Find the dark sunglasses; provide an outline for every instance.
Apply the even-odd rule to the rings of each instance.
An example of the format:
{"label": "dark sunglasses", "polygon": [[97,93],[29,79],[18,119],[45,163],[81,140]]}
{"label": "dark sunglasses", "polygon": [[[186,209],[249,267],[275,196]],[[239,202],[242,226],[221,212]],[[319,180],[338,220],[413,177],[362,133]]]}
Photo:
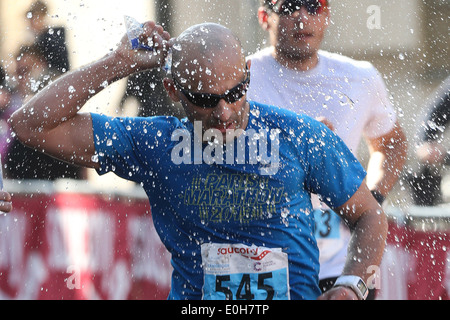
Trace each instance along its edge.
{"label": "dark sunglasses", "polygon": [[321,14],[327,5],[327,0],[287,0],[283,1],[281,0],[273,4],[272,11],[279,15],[292,15],[297,11],[301,9],[301,7],[305,7],[309,15],[314,15]]}
{"label": "dark sunglasses", "polygon": [[229,105],[238,101],[246,94],[248,87],[250,83],[250,72],[247,68],[246,77],[241,83],[226,92],[225,94],[221,95],[206,93],[200,93],[188,91],[184,89],[175,77],[173,77],[174,84],[175,84],[187,99],[191,103],[199,107],[206,108],[215,108],[219,103],[221,99],[225,100]]}

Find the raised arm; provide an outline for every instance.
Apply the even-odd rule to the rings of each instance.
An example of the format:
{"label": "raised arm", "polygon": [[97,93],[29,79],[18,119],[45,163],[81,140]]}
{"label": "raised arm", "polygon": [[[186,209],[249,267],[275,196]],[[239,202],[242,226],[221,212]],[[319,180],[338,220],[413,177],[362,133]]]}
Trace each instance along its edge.
{"label": "raised arm", "polygon": [[91,117],[90,114],[79,112],[90,98],[102,90],[108,85],[118,80],[140,71],[153,68],[162,64],[165,56],[165,43],[170,39],[170,35],[153,22],[146,22],[142,41],[152,42],[154,47],[159,49],[153,51],[131,50],[127,36],[124,36],[117,49],[103,58],[77,70],[64,75],[45,88],[35,96],[25,105],[13,114],[10,120],[13,130],[20,141],[29,146],[65,161],[88,167],[96,168],[98,164],[94,159],[95,150]]}

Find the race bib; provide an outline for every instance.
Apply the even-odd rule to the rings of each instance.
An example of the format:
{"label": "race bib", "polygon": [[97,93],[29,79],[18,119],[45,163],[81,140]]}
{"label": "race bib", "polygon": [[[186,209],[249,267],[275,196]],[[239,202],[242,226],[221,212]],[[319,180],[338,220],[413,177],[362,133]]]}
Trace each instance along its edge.
{"label": "race bib", "polygon": [[286,253],[283,253],[281,249],[271,249],[253,246],[251,247],[240,244],[205,244],[201,247],[204,275],[203,300],[289,300],[289,287],[288,258]]}
{"label": "race bib", "polygon": [[339,239],[341,235],[340,234],[340,230],[341,220],[339,216],[335,212],[331,210],[322,210],[318,209],[314,211],[314,215],[316,226],[315,231],[315,235],[316,239]]}

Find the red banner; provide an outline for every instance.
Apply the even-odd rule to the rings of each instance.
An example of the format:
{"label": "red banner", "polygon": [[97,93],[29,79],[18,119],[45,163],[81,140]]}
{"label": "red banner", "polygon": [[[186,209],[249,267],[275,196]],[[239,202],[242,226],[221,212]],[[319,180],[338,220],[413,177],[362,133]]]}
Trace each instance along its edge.
{"label": "red banner", "polygon": [[389,233],[387,241],[387,246],[381,267],[378,299],[389,300],[449,300],[450,285],[450,208],[442,207],[419,207],[410,208],[408,212],[398,215],[390,221]]}
{"label": "red banner", "polygon": [[[149,300],[166,300],[170,287],[171,274],[170,255],[163,246],[154,228],[148,201],[142,194],[138,196],[92,193],[54,192],[42,184],[38,193],[34,188],[29,192],[13,192],[13,212],[0,216],[0,299],[43,300],[91,300],[95,299],[116,300],[142,299]],[[377,274],[375,284],[378,291],[377,299],[396,300],[409,300],[448,299],[450,286],[450,207],[445,210],[441,208],[419,208],[414,212],[390,214],[390,225],[387,247],[380,270],[371,270]],[[28,189],[23,182],[18,189]],[[7,190],[11,192],[13,188],[7,185]]]}
{"label": "red banner", "polygon": [[27,194],[19,194],[13,193],[14,212],[0,216],[0,299],[54,299],[58,300],[93,299],[123,300],[130,299],[166,300],[170,287],[170,278],[172,270],[170,264],[170,255],[163,246],[153,226],[148,200],[141,198],[119,197],[108,195],[66,193],[44,194],[35,193]]}

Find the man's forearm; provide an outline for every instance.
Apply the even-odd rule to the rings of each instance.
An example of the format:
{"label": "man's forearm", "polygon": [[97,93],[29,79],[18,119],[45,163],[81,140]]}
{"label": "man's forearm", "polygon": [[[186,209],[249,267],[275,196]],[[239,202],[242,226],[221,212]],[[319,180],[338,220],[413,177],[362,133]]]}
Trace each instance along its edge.
{"label": "man's forearm", "polygon": [[370,147],[371,155],[367,170],[367,184],[370,190],[380,192],[384,197],[390,192],[398,180],[406,161],[407,153],[407,139],[399,125],[397,125],[393,131],[384,137],[370,141]]}
{"label": "man's forearm", "polygon": [[369,210],[362,214],[356,224],[352,227],[353,231],[351,240],[349,246],[347,259],[343,274],[360,276],[365,282],[370,274],[369,271],[371,266],[379,266],[383,255],[388,228],[387,219],[381,208],[378,210]]}
{"label": "man's forearm", "polygon": [[[384,251],[388,228],[387,219],[381,207],[371,195],[369,190],[365,182],[363,182],[357,192],[352,196],[350,200],[340,207],[333,210],[340,213],[347,223],[352,231],[352,237],[348,249],[348,253],[346,263],[343,271],[343,275],[359,276],[364,282],[368,282],[368,277],[373,275],[372,266],[378,267],[380,265]],[[320,297],[320,299],[357,299],[356,293],[350,288],[343,286],[333,288]]]}
{"label": "man's forearm", "polygon": [[395,158],[388,159],[385,153],[379,152],[373,152],[371,156],[367,169],[367,185],[371,191],[376,191],[386,197],[389,192],[393,187],[397,181],[401,171],[397,168],[401,168],[403,164],[399,163],[393,163],[393,161],[398,162]]}

